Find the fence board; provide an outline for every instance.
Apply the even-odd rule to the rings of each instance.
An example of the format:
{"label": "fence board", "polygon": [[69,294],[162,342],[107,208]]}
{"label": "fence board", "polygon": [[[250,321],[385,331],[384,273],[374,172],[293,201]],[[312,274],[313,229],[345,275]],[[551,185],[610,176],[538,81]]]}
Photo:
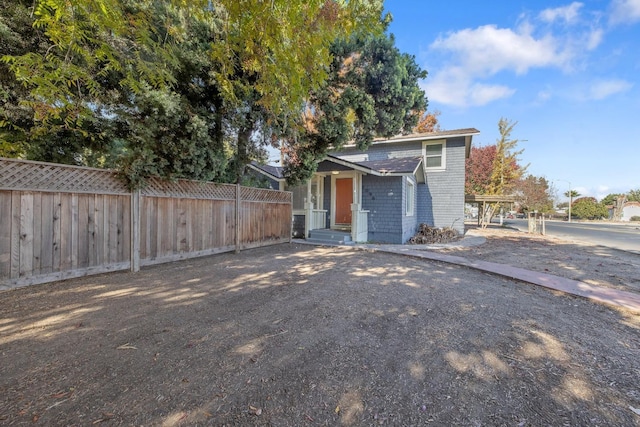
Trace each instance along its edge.
{"label": "fence board", "polygon": [[20,200],[20,218],[19,225],[20,229],[19,258],[19,276],[22,277],[30,275],[33,270],[33,226],[34,222],[33,213],[33,193],[22,193]]}
{"label": "fence board", "polygon": [[41,226],[40,231],[41,235],[40,254],[40,274],[48,274],[52,272],[53,260],[53,239],[54,233],[53,229],[54,221],[54,195],[51,193],[41,193],[41,217],[40,221]]}
{"label": "fence board", "polygon": [[96,260],[91,264],[97,266],[102,264],[104,260],[104,255],[105,251],[104,247],[105,243],[104,218],[104,205],[106,196],[101,194],[96,194],[94,199],[93,206],[94,211],[92,216],[93,220],[93,251],[92,257]]}
{"label": "fence board", "polygon": [[52,226],[53,234],[53,242],[52,271],[55,272],[60,271],[61,259],[61,245],[62,223],[61,219],[62,209],[62,198],[61,193],[55,193],[53,196],[53,222]]}
{"label": "fence board", "polygon": [[96,255],[96,240],[98,237],[96,231],[96,200],[101,196],[97,195],[92,195],[87,198],[87,260],[88,266],[94,266],[98,265],[98,259]]}
{"label": "fence board", "polygon": [[32,253],[33,255],[32,266],[30,274],[35,275],[39,275],[41,272],[41,259],[42,237],[42,193],[38,192],[33,193],[33,216],[32,220],[33,224],[33,243]]}
{"label": "fence board", "polygon": [[12,210],[11,233],[11,241],[12,239],[11,248],[11,278],[18,278],[20,270],[20,242],[21,238],[20,231],[21,201],[20,192],[12,192]]}
{"label": "fence board", "polygon": [[72,232],[73,228],[72,223],[73,215],[72,198],[73,194],[67,194],[61,193],[60,228],[60,264],[58,267],[57,271],[64,271],[72,269]]}
{"label": "fence board", "polygon": [[107,201],[109,218],[108,216],[108,238],[109,240],[108,245],[109,251],[106,257],[105,261],[108,263],[112,263],[117,261],[118,239],[118,206],[117,199],[108,198]]}
{"label": "fence board", "polygon": [[129,197],[125,196],[118,196],[119,200],[119,205],[122,206],[122,213],[120,218],[121,230],[120,244],[121,248],[119,262],[123,262],[131,259],[132,242],[131,237],[132,231],[132,217],[133,213],[131,210],[131,203]]}
{"label": "fence board", "polygon": [[76,268],[85,268],[89,266],[89,243],[91,237],[89,233],[89,195],[78,195],[78,204],[77,208],[78,216],[77,237],[75,237],[75,241],[77,263]]}
{"label": "fence board", "polygon": [[10,191],[0,191],[0,278],[9,277],[11,276],[11,243],[12,207],[12,196]]}

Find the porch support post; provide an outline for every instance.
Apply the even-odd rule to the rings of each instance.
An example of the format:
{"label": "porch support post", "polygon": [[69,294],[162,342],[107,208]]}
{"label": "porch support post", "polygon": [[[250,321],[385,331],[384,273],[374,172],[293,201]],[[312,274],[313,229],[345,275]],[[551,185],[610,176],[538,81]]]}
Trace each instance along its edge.
{"label": "porch support post", "polygon": [[358,213],[360,209],[360,188],[361,176],[356,172],[355,172],[352,180],[353,192],[351,208],[352,221],[351,222],[351,233],[352,241],[356,242],[357,240],[359,223],[358,225]]}
{"label": "porch support post", "polygon": [[309,238],[311,229],[312,222],[313,208],[313,204],[311,201],[311,179],[307,181],[307,189],[305,201],[304,205],[305,213],[305,238]]}
{"label": "porch support post", "polygon": [[351,237],[353,242],[357,241],[359,223],[358,225],[358,213],[360,210],[360,204],[358,203],[352,203],[351,206],[351,213],[352,217],[351,228]]}

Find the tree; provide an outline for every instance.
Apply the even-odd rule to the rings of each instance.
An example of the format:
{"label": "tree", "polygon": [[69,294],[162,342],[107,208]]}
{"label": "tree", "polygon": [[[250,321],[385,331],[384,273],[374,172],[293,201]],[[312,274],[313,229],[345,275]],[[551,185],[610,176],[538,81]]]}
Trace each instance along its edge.
{"label": "tree", "polygon": [[375,136],[389,137],[402,133],[409,133],[417,125],[419,112],[426,110],[426,97],[417,82],[427,75],[415,62],[415,57],[400,52],[395,46],[394,37],[383,34],[378,35],[357,34],[351,37],[336,40],[331,47],[332,61],[328,69],[328,79],[320,89],[313,91],[306,103],[301,119],[301,126],[285,135],[283,150],[285,154],[285,173],[290,184],[306,181],[313,173],[318,163],[326,154],[329,149],[338,149],[348,141],[353,143],[360,149],[366,149]]}
{"label": "tree", "polygon": [[520,180],[516,185],[517,200],[521,207],[525,211],[537,211],[542,213],[551,212],[553,209],[553,203],[552,190],[549,182],[543,177],[538,177],[531,175],[527,175],[525,178]]}
{"label": "tree", "polygon": [[569,198],[568,211],[568,221],[571,222],[572,220],[572,215],[573,217],[572,210],[573,202],[574,198],[578,197],[581,195],[575,190],[569,190],[564,193],[564,196]]}
{"label": "tree", "polygon": [[640,202],[640,188],[634,190],[633,189],[631,190],[627,193],[627,201],[631,201]]}
{"label": "tree", "polygon": [[431,112],[425,111],[419,114],[420,120],[419,118],[418,124],[414,127],[413,132],[418,133],[423,133],[436,132],[441,130],[438,118],[442,113],[438,110]]}
{"label": "tree", "polygon": [[512,131],[517,123],[501,118],[498,125],[500,137],[497,141],[496,148],[496,156],[493,163],[489,187],[489,194],[500,195],[510,194],[517,182],[526,171],[528,166],[521,167],[518,162],[518,156],[525,150],[515,150],[516,146],[519,141],[516,139],[509,139]]}
{"label": "tree", "polygon": [[491,176],[493,165],[496,159],[497,149],[496,145],[486,145],[488,146],[471,147],[470,154],[466,161],[465,194],[476,195],[488,194],[491,181]]}
{"label": "tree", "polygon": [[[247,163],[271,140],[271,135],[285,132],[295,127],[307,95],[323,86],[331,58],[328,47],[337,38],[344,38],[357,29],[363,33],[382,31],[382,0],[355,0],[347,2],[328,0],[277,0],[266,2],[259,0],[174,1],[72,0],[67,2],[36,0],[33,25],[44,42],[34,47],[10,50],[3,60],[11,69],[14,86],[28,89],[11,99],[11,104],[26,107],[30,121],[23,138],[29,158],[77,163],[94,160],[108,164],[111,153],[134,185],[141,184],[146,176],[157,173],[169,178],[182,177],[237,181]],[[232,149],[233,161],[226,161]]]}
{"label": "tree", "polygon": [[[495,154],[491,167],[491,171],[484,194],[493,195],[510,195],[515,191],[515,186],[527,169],[527,166],[520,166],[518,157],[524,150],[516,150],[518,139],[510,139],[511,132],[517,123],[501,118],[498,123],[498,127],[500,136],[496,143]],[[487,212],[483,212],[482,219],[482,226],[486,227],[488,223],[487,219],[492,218],[500,206],[500,203],[493,203],[488,208]]]}
{"label": "tree", "polygon": [[[25,135],[33,124],[33,111],[22,102],[30,101],[29,90],[15,78],[8,65],[4,61],[0,61],[0,156],[7,157],[23,157],[25,153]],[[43,32],[33,26],[34,20],[31,12],[32,0],[16,0],[9,2],[0,2],[0,51],[4,56],[21,55],[36,51],[43,51],[46,47],[46,38]]]}
{"label": "tree", "polygon": [[596,198],[590,197],[583,197],[577,199],[573,202],[572,209],[573,214],[578,218],[583,219],[591,219],[589,220],[597,219],[608,218],[608,211],[606,207],[602,204],[597,202]]}
{"label": "tree", "polygon": [[621,194],[613,193],[611,193],[604,197],[600,202],[606,206],[615,204],[616,201]]}

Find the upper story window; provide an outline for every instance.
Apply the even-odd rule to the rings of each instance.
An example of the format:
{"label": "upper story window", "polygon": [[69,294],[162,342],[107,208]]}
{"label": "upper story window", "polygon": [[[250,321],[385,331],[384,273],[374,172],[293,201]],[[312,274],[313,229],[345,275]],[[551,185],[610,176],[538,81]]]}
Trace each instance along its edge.
{"label": "upper story window", "polygon": [[446,141],[430,141],[428,142],[423,142],[423,154],[425,158],[425,164],[427,170],[442,170],[446,169]]}

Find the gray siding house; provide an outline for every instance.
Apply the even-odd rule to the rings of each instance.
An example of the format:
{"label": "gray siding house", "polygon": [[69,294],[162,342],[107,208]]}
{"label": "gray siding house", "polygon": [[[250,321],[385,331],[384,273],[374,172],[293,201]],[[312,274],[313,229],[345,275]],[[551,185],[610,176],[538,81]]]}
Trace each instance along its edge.
{"label": "gray siding house", "polygon": [[287,189],[280,169],[272,166],[252,165],[253,170],[261,173],[269,179],[274,188],[285,189],[293,192],[294,232],[301,237],[313,237],[314,230],[331,230],[348,233],[352,241],[402,244],[414,235],[420,222],[437,227],[451,227],[464,234],[464,204],[465,160],[469,154],[473,136],[479,134],[478,130],[470,128],[457,130],[399,136],[388,139],[376,139],[365,152],[348,145],[339,151],[331,152],[318,166],[317,172],[306,185]]}

